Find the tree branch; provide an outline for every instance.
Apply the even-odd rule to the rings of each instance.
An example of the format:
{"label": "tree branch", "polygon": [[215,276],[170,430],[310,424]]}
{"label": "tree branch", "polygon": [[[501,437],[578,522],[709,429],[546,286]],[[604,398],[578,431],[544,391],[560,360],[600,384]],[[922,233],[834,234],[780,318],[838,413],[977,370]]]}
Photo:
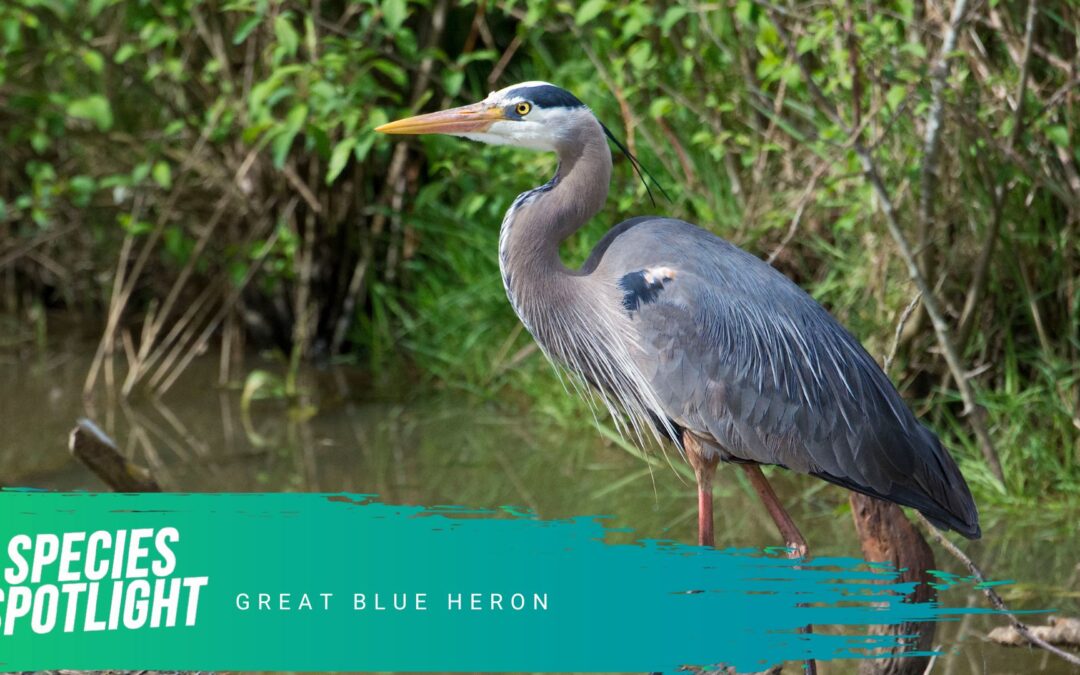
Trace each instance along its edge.
{"label": "tree branch", "polygon": [[955,49],[958,35],[966,9],[967,0],[956,0],[937,58],[931,69],[931,104],[927,114],[923,148],[923,161],[920,180],[919,217],[920,228],[919,255],[922,275],[928,274],[926,258],[929,248],[926,241],[934,224],[934,201],[938,179],[938,155],[941,124],[944,109],[943,96],[950,67],[949,56]]}
{"label": "tree branch", "polygon": [[1010,620],[1014,629],[1030,643],[1055,655],[1074,665],[1080,665],[1080,657],[1065,651],[1047,642],[1038,636],[1007,607],[1003,600],[993,587],[986,585],[986,579],[982,572],[973,561],[920,513],[916,511],[915,516],[932,538],[940,544],[947,552],[966,566],[968,570],[978,583],[980,588],[996,609],[1006,615]]}

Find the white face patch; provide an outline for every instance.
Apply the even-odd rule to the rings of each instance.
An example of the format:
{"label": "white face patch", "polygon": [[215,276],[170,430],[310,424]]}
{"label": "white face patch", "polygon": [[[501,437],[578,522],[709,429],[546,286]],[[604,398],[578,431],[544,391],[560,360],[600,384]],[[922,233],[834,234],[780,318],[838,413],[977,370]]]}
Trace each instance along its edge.
{"label": "white face patch", "polygon": [[519,119],[510,119],[495,121],[485,131],[454,134],[476,141],[494,145],[506,145],[540,151],[555,152],[559,142],[579,121],[579,116],[585,115],[592,117],[591,111],[584,106],[570,107],[559,106],[547,108],[528,98],[527,92],[538,87],[553,86],[546,82],[531,81],[513,85],[489,94],[482,103],[487,105],[513,111],[519,103],[528,103],[531,109]]}
{"label": "white face patch", "polygon": [[464,137],[493,145],[508,145],[541,151],[555,151],[555,141],[558,135],[553,132],[552,126],[530,119],[538,109],[534,107],[532,112],[523,120],[517,120],[495,121],[485,132],[460,134]]}

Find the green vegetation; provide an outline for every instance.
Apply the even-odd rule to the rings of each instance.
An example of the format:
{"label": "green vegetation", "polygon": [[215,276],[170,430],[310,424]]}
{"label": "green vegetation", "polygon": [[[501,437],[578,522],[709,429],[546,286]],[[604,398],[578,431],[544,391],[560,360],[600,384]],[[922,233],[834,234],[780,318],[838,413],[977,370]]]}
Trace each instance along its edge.
{"label": "green vegetation", "polygon": [[[17,320],[4,331],[40,343],[44,308],[104,316],[101,355],[87,389],[117,360],[127,363],[123,392],[164,390],[207,344],[277,348],[295,366],[305,359],[354,358],[380,373],[407,373],[574,423],[592,424],[585,405],[566,396],[505,303],[496,270],[497,225],[514,195],[549,178],[553,158],[436,137],[406,144],[373,135],[372,127],[397,116],[478,99],[491,89],[531,78],[553,81],[579,94],[653,170],[673,200],[652,206],[626,162],[618,162],[609,208],[566,249],[567,260],[580,260],[604,230],[625,217],[659,210],[703,225],[766,258],[810,290],[877,355],[889,353],[899,318],[917,293],[882,208],[886,199],[945,320],[974,399],[987,413],[968,415],[924,304],[904,324],[891,375],[922,416],[944,434],[984,502],[1075,504],[1080,497],[1080,295],[1080,159],[1075,142],[1080,116],[1077,73],[1080,9],[1069,3],[977,3],[960,19],[946,71],[938,62],[951,21],[936,4],[902,0],[887,3],[587,2],[225,1],[16,0],[0,6],[0,300]],[[1007,479],[999,486],[972,431],[983,426],[994,443]],[[927,153],[927,126],[940,120],[939,144]],[[876,192],[859,152],[863,149],[882,183]]]}

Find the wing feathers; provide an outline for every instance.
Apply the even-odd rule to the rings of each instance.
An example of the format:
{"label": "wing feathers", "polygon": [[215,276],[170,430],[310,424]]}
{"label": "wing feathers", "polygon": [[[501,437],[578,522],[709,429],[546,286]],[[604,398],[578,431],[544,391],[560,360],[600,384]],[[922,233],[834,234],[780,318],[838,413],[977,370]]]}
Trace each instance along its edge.
{"label": "wing feathers", "polygon": [[[763,262],[709,234],[691,251],[681,250],[681,257],[654,260],[670,273],[661,281],[649,276],[647,268],[623,268],[624,279],[652,281],[641,288],[626,283],[617,297],[623,300],[631,287],[637,299],[629,316],[639,338],[636,358],[672,420],[703,438],[712,438],[731,459],[781,465],[877,497],[917,508],[933,521],[970,537],[979,535],[977,512],[969,491],[957,467],[932,433],[919,424],[883,372],[857,341],[803,291]],[[664,254],[664,246],[648,244],[654,258]],[[630,230],[638,238],[649,235],[640,225]],[[621,237],[610,244],[616,259]]]}

